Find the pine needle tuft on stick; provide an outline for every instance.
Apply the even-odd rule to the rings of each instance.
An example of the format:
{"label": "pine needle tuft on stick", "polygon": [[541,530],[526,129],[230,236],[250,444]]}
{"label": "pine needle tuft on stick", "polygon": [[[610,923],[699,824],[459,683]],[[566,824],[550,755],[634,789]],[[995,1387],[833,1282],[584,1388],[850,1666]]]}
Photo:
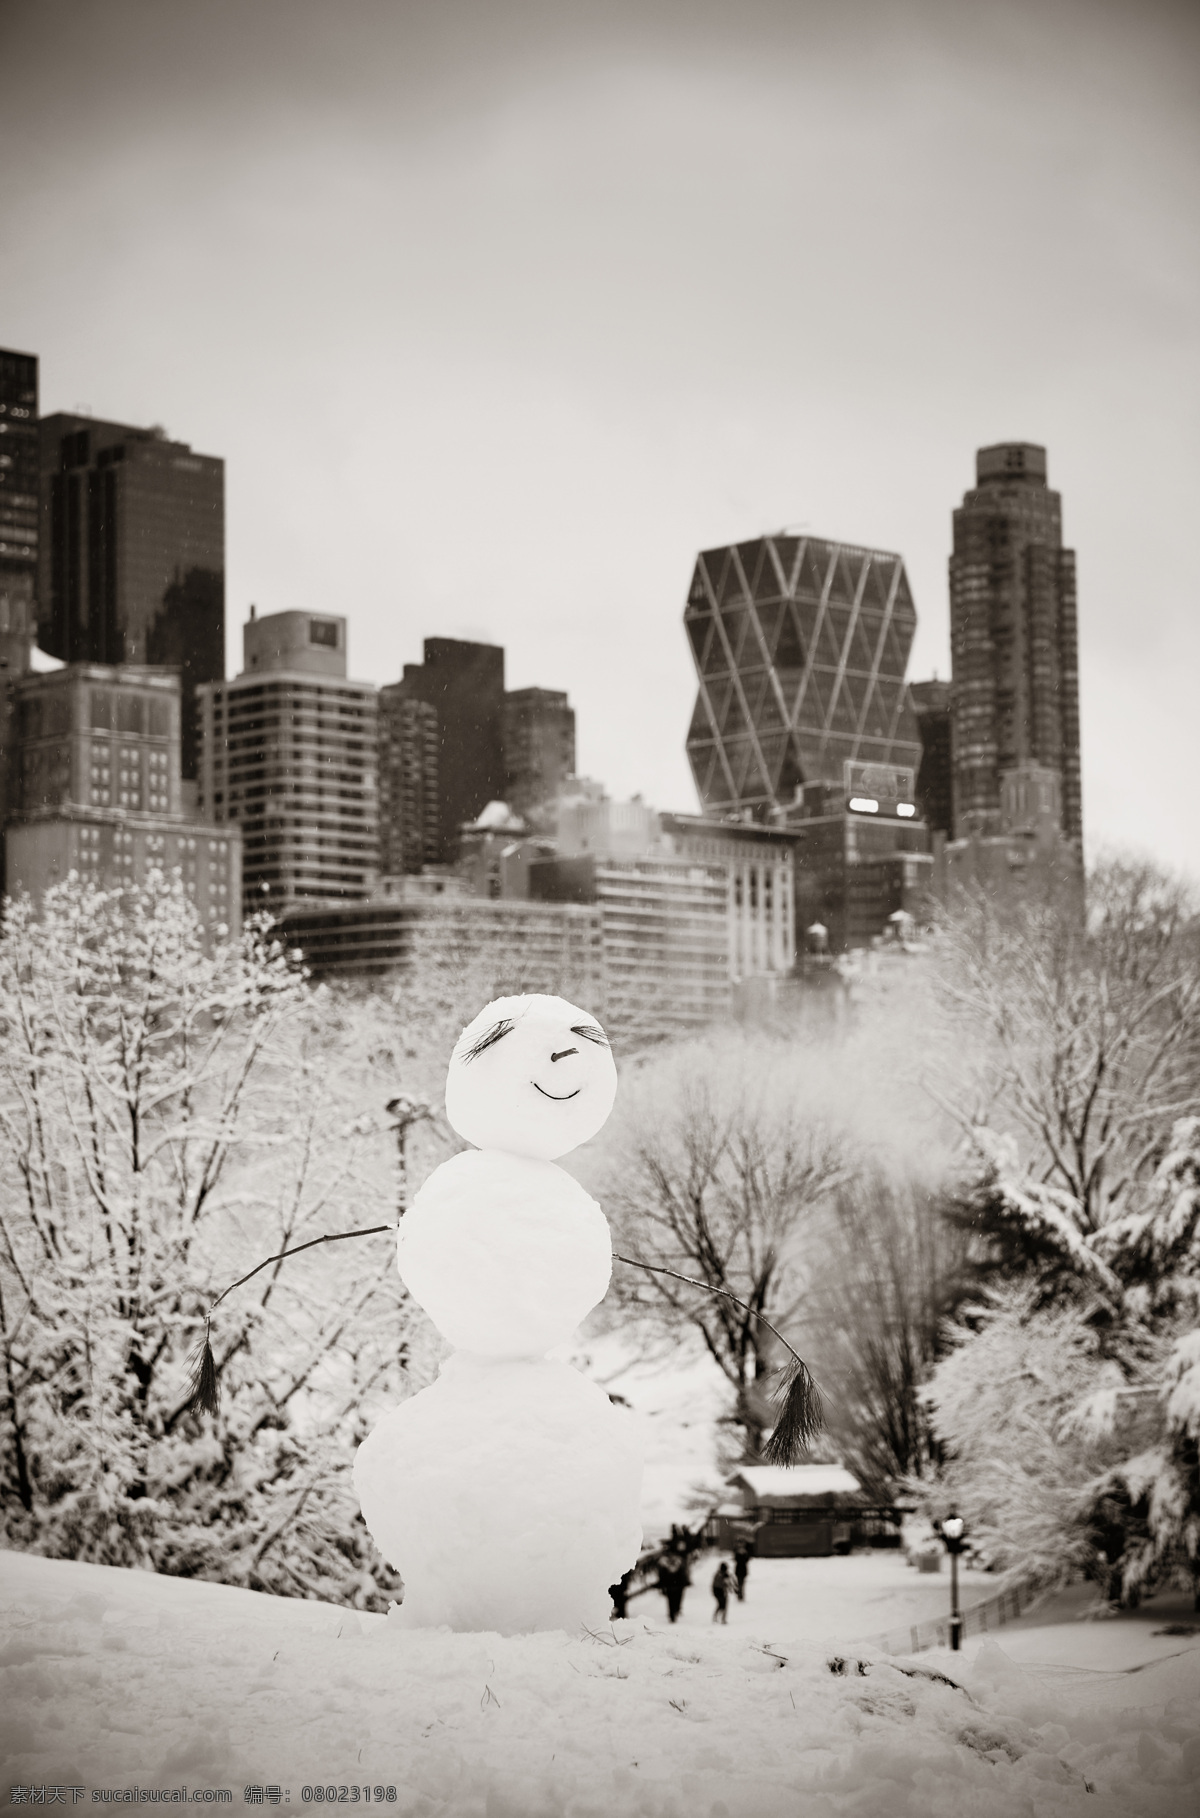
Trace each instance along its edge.
{"label": "pine needle tuft on stick", "polygon": [[765,1463],[786,1466],[793,1464],[813,1443],[823,1427],[823,1407],[821,1394],[806,1364],[796,1356],[785,1367],[781,1388],[782,1400],[773,1429],[763,1448]]}
{"label": "pine needle tuft on stick", "polygon": [[208,1413],[215,1416],[219,1410],[219,1384],[210,1339],[209,1325],[206,1320],[204,1339],[193,1355],[193,1368],[189,1383],[189,1392],[185,1406],[187,1410]]}

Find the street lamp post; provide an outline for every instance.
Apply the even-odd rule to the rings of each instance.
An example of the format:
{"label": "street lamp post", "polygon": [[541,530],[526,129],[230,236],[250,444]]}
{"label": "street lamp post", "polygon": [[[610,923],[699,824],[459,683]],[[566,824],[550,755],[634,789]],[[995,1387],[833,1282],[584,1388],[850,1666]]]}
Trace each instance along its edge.
{"label": "street lamp post", "polygon": [[386,1109],[397,1137],[399,1174],[398,1187],[398,1218],[403,1218],[408,1205],[407,1159],[407,1134],[413,1124],[432,1115],[429,1106],[423,1102],[401,1095],[387,1102]]}
{"label": "street lamp post", "polygon": [[963,1548],[966,1524],[955,1512],[940,1521],[940,1533],[950,1558],[951,1584],[950,1648],[957,1652],[961,1647],[963,1621],[959,1608],[957,1566],[958,1555]]}

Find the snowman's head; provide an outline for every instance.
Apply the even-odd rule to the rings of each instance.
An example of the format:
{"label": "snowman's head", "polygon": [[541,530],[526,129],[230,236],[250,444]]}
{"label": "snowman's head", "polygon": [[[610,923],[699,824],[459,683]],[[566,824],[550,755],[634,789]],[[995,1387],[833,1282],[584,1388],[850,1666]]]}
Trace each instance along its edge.
{"label": "snowman's head", "polygon": [[482,1010],[461,1034],[451,1058],[446,1087],[446,1117],[458,1134],[481,1149],[494,1149],[551,1161],[591,1138],[607,1119],[615,1098],[617,1075],[606,1035],[594,1017],[556,996],[527,995],[499,998]]}

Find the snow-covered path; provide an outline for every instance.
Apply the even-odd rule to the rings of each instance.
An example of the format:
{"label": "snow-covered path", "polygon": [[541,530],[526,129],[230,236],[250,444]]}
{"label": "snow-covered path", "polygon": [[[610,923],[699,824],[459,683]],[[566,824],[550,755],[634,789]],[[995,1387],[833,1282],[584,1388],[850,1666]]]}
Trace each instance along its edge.
{"label": "snow-covered path", "polygon": [[58,1787],[94,1805],[97,1793],[184,1787],[189,1803],[226,1788],[232,1805],[306,1803],[377,1803],[414,1818],[909,1818],[1178,1817],[1194,1812],[1200,1781],[1200,1647],[1128,1674],[1019,1668],[991,1643],[954,1661],[961,1686],[931,1677],[928,1662],[867,1661],[865,1673],[831,1674],[828,1647],[789,1637],[783,1611],[759,1628],[749,1602],[730,1629],[638,1619],[591,1635],[500,1636],[400,1631],[385,1619],[210,1585],[0,1552],[0,1731],[6,1796],[22,1806]]}
{"label": "snow-covered path", "polygon": [[[776,1633],[818,1644],[869,1644],[949,1613],[948,1574],[919,1575],[896,1551],[849,1555],[845,1558],[752,1559],[744,1603],[729,1602],[728,1628],[758,1635]],[[995,1630],[995,1638],[1010,1657],[1023,1663],[1117,1671],[1140,1666],[1200,1644],[1200,1618],[1193,1613],[1190,1594],[1165,1592],[1136,1611],[1091,1620],[1096,1588],[1081,1583],[1034,1606],[1026,1616]],[[709,1588],[717,1556],[706,1553],[696,1563],[678,1628],[690,1630],[711,1626],[714,1602]],[[997,1580],[987,1573],[965,1570],[960,1573],[960,1595],[963,1608],[995,1597]],[[630,1603],[630,1617],[665,1620],[665,1601],[659,1592],[648,1592]],[[950,1650],[934,1650],[920,1658],[952,1662]],[[979,1638],[971,1636],[965,1651],[971,1657]],[[1167,1631],[1192,1628],[1191,1637]]]}
{"label": "snow-covered path", "polygon": [[[947,1573],[920,1574],[906,1564],[899,1551],[877,1551],[830,1558],[752,1559],[743,1603],[730,1601],[727,1626],[759,1633],[778,1632],[816,1642],[862,1640],[948,1614],[949,1580]],[[710,1586],[719,1555],[704,1553],[692,1567],[693,1584],[685,1596],[681,1622],[687,1628],[710,1626],[714,1607]],[[996,1578],[979,1571],[960,1572],[960,1596],[964,1605],[995,1595]],[[636,1598],[628,1608],[631,1617],[665,1618],[665,1599],[653,1590]]]}

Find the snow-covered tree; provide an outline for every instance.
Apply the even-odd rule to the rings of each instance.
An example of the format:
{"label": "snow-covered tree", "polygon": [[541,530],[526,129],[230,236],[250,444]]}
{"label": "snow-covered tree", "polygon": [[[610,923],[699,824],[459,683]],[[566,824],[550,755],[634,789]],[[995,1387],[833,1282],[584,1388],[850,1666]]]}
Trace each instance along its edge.
{"label": "snow-covered tree", "polygon": [[1081,1571],[1107,1581],[1113,1560],[1105,1560],[1098,1483],[1121,1460],[1123,1446],[1139,1444],[1144,1432],[1141,1394],[1155,1361],[1132,1346],[1113,1344],[1113,1335],[1097,1328],[1085,1304],[1042,1305],[1035,1282],[998,1287],[954,1332],[954,1346],[934,1370],[927,1394],[938,1433],[950,1451],[937,1492],[966,1518],[975,1545],[1000,1568],[1048,1585]]}
{"label": "snow-covered tree", "polygon": [[818,1211],[847,1169],[846,1151],[829,1119],[806,1104],[798,1083],[806,1068],[805,1058],[782,1042],[695,1041],[662,1051],[639,1070],[604,1141],[600,1184],[617,1251],[641,1263],[669,1269],[736,1296],[750,1312],[723,1293],[706,1293],[666,1275],[615,1265],[614,1296],[629,1314],[695,1330],[734,1390],[735,1420],[753,1458],[776,1417],[767,1379],[784,1361],[780,1346],[754,1314],[762,1314],[786,1334],[795,1321],[809,1271],[805,1243],[815,1229]]}
{"label": "snow-covered tree", "polygon": [[326,1233],[390,1222],[395,1206],[394,1144],[382,1106],[405,1082],[323,992],[312,992],[262,926],[208,948],[178,882],[154,876],[145,888],[106,893],[74,877],[48,893],[36,916],[27,900],[7,905],[0,955],[0,1447],[6,1544],[64,1556],[207,1577],[288,1593],[376,1601],[389,1581],[364,1534],[347,1477],[355,1443],[366,1432],[373,1398],[424,1379],[423,1334],[404,1301],[385,1237],[328,1246],[264,1270],[221,1305],[212,1332],[223,1403],[217,1419],[187,1411],[189,1364],[214,1294],[269,1255]]}
{"label": "snow-covered tree", "polygon": [[1008,1182],[998,1168],[990,1191],[1013,1223],[1028,1220],[1030,1258],[1048,1244],[1055,1258],[1054,1293],[1047,1294],[1044,1267],[1009,1272],[955,1332],[952,1351],[934,1370],[928,1392],[935,1428],[950,1455],[934,1496],[955,1501],[1000,1565],[1050,1583],[1080,1569],[1104,1584],[1109,1595],[1132,1601],[1166,1581],[1191,1583],[1200,1599],[1200,1119],[1179,1119],[1153,1178],[1122,1217],[1083,1237],[1057,1193],[1036,1183]]}
{"label": "snow-covered tree", "polygon": [[[1087,909],[1054,899],[999,910],[982,899],[960,905],[941,928],[939,972],[954,1038],[940,1093],[968,1137],[972,1156],[955,1214],[972,1245],[984,1310],[957,1330],[953,1350],[934,1372],[931,1391],[937,1431],[951,1452],[945,1491],[963,1504],[1004,1562],[1047,1578],[1084,1566],[1117,1594],[1131,1598],[1168,1577],[1196,1577],[1200,1515],[1192,1361],[1200,1298],[1200,926],[1192,891],[1147,864],[1110,858],[1088,877]],[[1009,1384],[1010,1406],[995,1385]]]}
{"label": "snow-covered tree", "polygon": [[967,900],[942,921],[937,977],[952,1020],[942,1068],[941,1095],[964,1127],[983,1126],[1019,1141],[1022,1167],[1032,1180],[1063,1195],[1057,1203],[1082,1234],[1094,1233],[1137,1202],[1153,1173],[1174,1119],[1200,1112],[1200,921],[1191,889],[1148,864],[1109,858],[1089,874],[1086,918],[1068,896],[999,909],[984,896]]}
{"label": "snow-covered tree", "polygon": [[824,1392],[830,1438],[846,1465],[880,1496],[890,1495],[904,1478],[927,1476],[937,1463],[938,1449],[923,1391],[932,1366],[944,1347],[944,1324],[966,1296],[970,1283],[967,1238],[944,1216],[944,1188],[913,1176],[895,1163],[886,1168],[877,1161],[862,1163],[833,1193],[808,1243],[809,1276],[800,1314],[800,1343]]}

